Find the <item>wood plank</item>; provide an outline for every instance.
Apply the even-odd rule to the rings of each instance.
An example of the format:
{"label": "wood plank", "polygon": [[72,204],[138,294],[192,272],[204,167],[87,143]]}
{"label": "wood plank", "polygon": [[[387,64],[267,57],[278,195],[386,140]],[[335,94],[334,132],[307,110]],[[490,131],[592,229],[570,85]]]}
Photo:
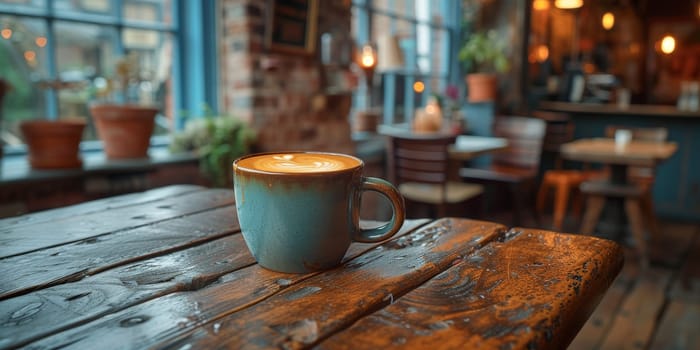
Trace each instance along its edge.
{"label": "wood plank", "polygon": [[181,249],[237,232],[239,228],[234,206],[225,207],[165,221],[155,224],[117,232],[90,240],[54,247],[0,260],[0,300],[47,286],[78,280],[89,275],[135,261]]}
{"label": "wood plank", "polygon": [[175,197],[191,192],[205,190],[205,187],[194,185],[172,185],[141,192],[105,198],[86,202],[69,206],[31,213],[20,216],[0,219],[0,227],[18,226],[50,221],[96,212],[107,210],[112,210],[119,207],[135,205],[170,197]]}
{"label": "wood plank", "polygon": [[133,206],[129,206],[90,213],[30,225],[12,226],[0,229],[0,258],[5,258],[42,249],[97,237],[121,230],[143,226],[217,207],[229,205],[234,203],[233,191],[225,189],[212,189],[205,191],[199,191],[174,198],[170,197]]}
{"label": "wood plank", "polygon": [[657,268],[651,268],[644,272],[624,302],[620,311],[617,315],[611,328],[600,349],[643,349],[647,347],[656,325],[656,319],[661,312],[665,301],[665,291],[669,284],[670,279],[673,272],[669,270]]}
{"label": "wood plank", "polygon": [[669,294],[670,298],[677,301],[682,301],[690,303],[700,303],[700,254],[697,253],[700,252],[700,227],[697,227],[693,240],[688,246],[691,253],[685,255],[687,258],[685,262],[681,267],[679,276],[674,280],[672,288]]}
{"label": "wood plank", "polygon": [[333,336],[319,344],[318,349],[444,349],[506,349],[543,348],[564,349],[587,318],[619,271],[623,261],[620,247],[613,242],[579,235],[565,235],[544,231],[518,229],[510,232],[509,239],[493,242],[417,289],[398,299],[394,298],[395,303],[355,323],[348,329]]}
{"label": "wood plank", "polygon": [[[22,346],[30,342],[68,328],[94,320],[100,317],[155,298],[179,291],[192,291],[200,289],[213,282],[223,275],[256,263],[246,247],[242,235],[237,234],[203,244],[193,248],[132,263],[88,277],[76,282],[58,285],[0,302],[0,319],[6,320],[0,331],[0,348]],[[410,220],[405,223],[398,235],[403,235],[428,222],[428,220]],[[377,245],[355,244],[346,258]]]}
{"label": "wood plank", "polygon": [[673,350],[700,349],[700,332],[698,332],[698,325],[700,325],[700,304],[696,303],[689,303],[672,301],[668,306],[664,314],[653,342],[650,349]]}
{"label": "wood plank", "polygon": [[700,225],[696,224],[682,223],[667,223],[665,222],[660,225],[660,236],[651,236],[651,241],[649,245],[651,261],[656,264],[660,264],[664,267],[677,268],[681,266],[685,257],[688,256],[688,252],[692,251],[693,240],[700,232]]}
{"label": "wood plank", "polygon": [[292,340],[292,333],[299,330],[292,325],[308,325],[316,330],[307,339],[311,341],[346,327],[363,314],[387,304],[416,285],[445,269],[455,260],[492,238],[505,228],[501,225],[469,220],[445,220],[438,221],[408,235],[396,238],[345,263],[345,268],[329,270],[321,274],[296,275],[273,272],[254,265],[222,277],[217,284],[194,292],[173,294],[150,301],[30,344],[33,349],[56,348],[102,348],[111,344],[125,349],[150,347],[191,348],[242,348],[271,347],[305,343]]}
{"label": "wood plank", "polygon": [[596,309],[569,346],[568,350],[584,350],[597,349],[603,341],[614,320],[617,313],[620,309],[623,301],[627,294],[632,288],[639,276],[639,265],[636,260],[631,260],[627,259],[620,273],[606,293]]}

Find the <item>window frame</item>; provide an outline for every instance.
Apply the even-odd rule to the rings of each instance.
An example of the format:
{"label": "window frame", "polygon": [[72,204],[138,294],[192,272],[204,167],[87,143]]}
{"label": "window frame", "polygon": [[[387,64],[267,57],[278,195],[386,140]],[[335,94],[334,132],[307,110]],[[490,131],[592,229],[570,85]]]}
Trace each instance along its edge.
{"label": "window frame", "polygon": [[[216,46],[217,33],[217,0],[172,0],[172,23],[159,23],[126,19],[123,13],[124,0],[110,0],[113,10],[108,16],[92,13],[56,12],[53,0],[46,0],[42,7],[27,7],[15,4],[0,3],[0,14],[40,20],[45,24],[47,32],[47,71],[48,79],[56,79],[58,75],[57,62],[57,50],[55,46],[55,21],[80,24],[103,25],[115,28],[118,34],[117,39],[116,54],[121,56],[124,52],[122,34],[125,29],[152,30],[172,36],[174,52],[171,73],[175,84],[172,90],[174,131],[181,130],[184,125],[183,111],[192,116],[201,116],[205,106],[218,111],[218,58]],[[54,120],[59,118],[58,93],[51,89],[47,89],[43,93],[46,107],[45,114],[46,119]],[[81,144],[81,150],[86,151],[102,150],[101,140],[83,140]],[[4,153],[10,155],[26,155],[26,147],[6,145],[3,148]],[[151,146],[168,145],[171,135],[152,136]]]}
{"label": "window frame", "polygon": [[[446,32],[446,42],[439,53],[441,60],[440,66],[446,67],[446,73],[432,73],[432,55],[419,55],[417,45],[402,48],[404,52],[404,68],[397,70],[374,73],[381,75],[384,82],[382,110],[382,123],[387,124],[395,124],[397,119],[395,99],[396,95],[396,79],[400,76],[404,76],[404,89],[403,121],[410,124],[416,107],[424,104],[433,91],[428,81],[435,78],[439,79],[438,93],[442,94],[448,84],[459,86],[461,80],[460,69],[457,59],[458,45],[460,41],[461,5],[461,0],[439,0],[439,13],[443,22],[437,23],[420,19],[415,15],[415,0],[398,0],[409,2],[412,16],[399,13],[374,6],[372,0],[353,0],[352,5],[355,15],[352,19],[357,29],[356,38],[358,44],[363,44],[371,41],[373,17],[377,15],[389,17],[391,34],[395,34],[397,20],[412,23],[410,36],[414,38],[413,43],[417,43],[417,30],[419,26],[428,26],[431,36],[435,30]],[[365,109],[371,107],[366,99],[367,93],[365,86],[361,85],[355,95],[353,108],[358,109]],[[418,80],[426,82],[424,91],[416,98],[413,88],[413,83]],[[427,73],[421,73],[418,67],[418,60],[427,57],[430,65]],[[388,8],[395,8],[394,4],[397,0],[389,0]],[[431,0],[430,5],[436,4]]]}

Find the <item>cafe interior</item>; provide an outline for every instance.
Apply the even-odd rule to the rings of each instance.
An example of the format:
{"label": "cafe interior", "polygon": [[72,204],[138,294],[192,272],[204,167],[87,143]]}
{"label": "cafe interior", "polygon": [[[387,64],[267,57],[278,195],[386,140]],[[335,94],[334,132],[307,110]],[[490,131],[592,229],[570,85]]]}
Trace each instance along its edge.
{"label": "cafe interior", "polygon": [[[568,348],[575,349],[698,349],[697,326],[700,322],[700,113],[700,0],[262,0],[0,0],[0,218],[7,223],[15,217],[176,184],[190,184],[213,188],[232,188],[231,162],[239,157],[257,152],[320,151],[354,155],[364,162],[366,175],[387,179],[398,188],[406,201],[406,218],[461,217],[523,227],[599,237],[620,243],[625,251],[625,266]],[[362,195],[361,219],[386,222],[392,214],[389,204],[370,190]],[[127,114],[126,130],[116,132],[119,112]]]}

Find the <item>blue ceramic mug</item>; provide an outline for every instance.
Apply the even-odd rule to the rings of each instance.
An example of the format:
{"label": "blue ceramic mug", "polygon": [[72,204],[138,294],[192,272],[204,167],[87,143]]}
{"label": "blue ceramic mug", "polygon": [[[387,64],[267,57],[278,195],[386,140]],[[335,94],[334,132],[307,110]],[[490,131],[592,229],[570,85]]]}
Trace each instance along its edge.
{"label": "blue ceramic mug", "polygon": [[[362,176],[364,164],[360,159],[344,154],[317,152],[258,153],[237,159],[233,164],[234,189],[238,218],[245,241],[252,254],[262,267],[281,272],[302,273],[326,269],[339,265],[351,242],[377,242],[393,236],[402,226],[404,219],[404,200],[396,188],[385,180]],[[375,191],[387,197],[391,203],[393,212],[391,220],[380,227],[365,229],[359,228],[359,219],[361,196],[364,191]]]}

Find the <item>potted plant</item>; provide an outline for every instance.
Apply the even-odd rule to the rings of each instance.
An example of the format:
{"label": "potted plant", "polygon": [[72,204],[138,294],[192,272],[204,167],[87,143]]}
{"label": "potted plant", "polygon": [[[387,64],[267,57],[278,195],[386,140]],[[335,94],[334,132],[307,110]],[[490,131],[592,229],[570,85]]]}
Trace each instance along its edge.
{"label": "potted plant", "polygon": [[508,59],[505,53],[505,46],[498,37],[497,33],[493,30],[472,33],[464,43],[458,54],[459,60],[466,66],[469,73],[465,78],[468,90],[468,102],[485,102],[495,100],[498,85],[497,74],[506,72],[509,68],[509,64]]}
{"label": "potted plant", "polygon": [[138,70],[137,57],[132,55],[118,61],[116,68],[116,81],[112,82],[118,94],[110,96],[112,101],[107,103],[94,103],[89,107],[99,138],[103,141],[105,154],[110,159],[147,158],[150,138],[155,126],[155,118],[160,109],[147,105],[138,105],[129,95],[129,87],[138,82]]}
{"label": "potted plant", "polygon": [[202,172],[215,186],[224,187],[232,184],[232,163],[235,159],[251,152],[257,138],[256,133],[247,123],[237,118],[226,115],[216,115],[206,108],[205,117],[189,118],[183,131],[174,135],[170,148],[171,152],[194,152],[200,157],[200,168]]}
{"label": "potted plant", "polygon": [[86,124],[85,120],[78,118],[68,118],[59,120],[33,120],[23,121],[20,125],[20,129],[24,138],[29,151],[29,162],[31,167],[35,169],[57,169],[78,168],[82,167],[82,162],[79,151],[79,147],[83,132]]}

